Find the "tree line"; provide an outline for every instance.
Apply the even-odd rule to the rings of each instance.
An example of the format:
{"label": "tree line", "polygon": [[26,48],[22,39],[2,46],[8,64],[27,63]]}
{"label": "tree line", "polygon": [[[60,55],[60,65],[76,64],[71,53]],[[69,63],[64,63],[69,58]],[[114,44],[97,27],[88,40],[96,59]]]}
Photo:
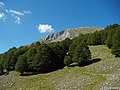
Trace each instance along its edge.
{"label": "tree line", "polygon": [[93,33],[85,34],[86,35],[80,34],[79,36],[72,39],[66,38],[65,40],[57,42],[53,42],[44,44],[39,43],[41,42],[36,42],[33,46],[27,47],[29,46],[22,46],[18,48],[14,47],[10,49],[6,52],[0,55],[0,74],[4,74],[4,70],[8,71],[7,72],[15,70],[21,73],[21,75],[22,75],[27,72],[37,72],[42,73],[49,72],[55,70],[56,70],[65,66],[69,66],[73,63],[77,63],[79,66],[85,63],[90,60],[91,60],[91,53],[89,49],[88,45],[105,45],[109,48],[111,49],[112,54],[113,54],[117,57],[119,57],[120,55],[120,25],[116,24],[115,24],[107,26],[105,29],[104,29],[100,31],[97,31]]}

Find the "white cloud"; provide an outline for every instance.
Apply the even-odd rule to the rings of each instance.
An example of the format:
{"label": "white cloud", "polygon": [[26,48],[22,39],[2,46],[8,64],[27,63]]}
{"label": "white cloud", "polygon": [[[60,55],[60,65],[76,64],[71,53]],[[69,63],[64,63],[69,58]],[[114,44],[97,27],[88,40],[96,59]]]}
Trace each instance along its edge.
{"label": "white cloud", "polygon": [[5,21],[6,17],[4,13],[0,13],[0,20],[1,20]]}
{"label": "white cloud", "polygon": [[20,17],[16,16],[15,17],[15,23],[20,24],[20,19],[21,21]]}
{"label": "white cloud", "polygon": [[21,12],[20,11],[12,10],[7,10],[6,8],[6,12],[14,15],[23,16],[25,14]]}
{"label": "white cloud", "polygon": [[0,8],[4,6],[5,4],[2,2],[0,2]]}
{"label": "white cloud", "polygon": [[22,12],[14,10],[11,9],[11,10],[6,9],[5,11],[11,15],[15,18],[15,23],[20,24],[21,16],[24,16],[26,14],[31,14],[33,12],[29,11],[22,11]]}
{"label": "white cloud", "polygon": [[[14,17],[15,21],[14,22],[18,24],[20,24],[21,20],[21,17],[25,16],[27,14],[32,14],[32,12],[30,10],[26,11],[22,11],[11,9],[5,8],[7,7],[2,8],[5,4],[2,2],[0,2],[0,9],[5,13],[0,13],[0,20],[6,21],[4,20],[9,19],[5,17],[9,15],[13,17]],[[10,17],[9,16],[9,18],[10,18]]]}
{"label": "white cloud", "polygon": [[4,17],[4,13],[0,13],[0,18],[3,18]]}
{"label": "white cloud", "polygon": [[29,11],[23,11],[24,14],[31,14],[33,12]]}
{"label": "white cloud", "polygon": [[24,16],[26,14],[31,14],[33,12],[29,11],[22,11],[22,12],[14,10],[10,10],[6,9],[5,11],[8,13],[13,14],[19,16]]}
{"label": "white cloud", "polygon": [[38,29],[39,32],[42,33],[50,32],[54,30],[55,29],[51,26],[53,25],[43,24],[39,24]]}

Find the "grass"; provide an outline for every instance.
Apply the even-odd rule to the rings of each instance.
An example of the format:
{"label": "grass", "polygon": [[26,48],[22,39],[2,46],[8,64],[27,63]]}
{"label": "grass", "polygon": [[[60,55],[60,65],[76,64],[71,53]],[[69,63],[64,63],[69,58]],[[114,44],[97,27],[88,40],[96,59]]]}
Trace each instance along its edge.
{"label": "grass", "polygon": [[6,76],[0,76],[0,90],[101,90],[99,89],[104,90],[104,88],[117,87],[119,87],[120,89],[120,71],[119,73],[120,65],[120,58],[115,58],[114,55],[111,54],[111,50],[106,47],[107,46],[101,45],[97,45],[99,46],[89,46],[92,54],[92,59],[100,58],[102,60],[84,67],[77,67],[79,66],[71,67],[64,67],[64,69],[60,69],[56,71],[44,74],[40,74],[29,76],[19,76],[19,74],[18,73],[14,71],[10,72],[10,74]]}

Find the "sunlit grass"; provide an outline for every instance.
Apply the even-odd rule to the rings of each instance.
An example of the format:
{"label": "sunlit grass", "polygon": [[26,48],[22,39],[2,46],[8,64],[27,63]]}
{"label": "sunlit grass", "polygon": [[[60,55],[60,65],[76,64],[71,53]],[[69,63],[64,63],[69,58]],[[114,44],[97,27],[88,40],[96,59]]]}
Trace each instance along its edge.
{"label": "sunlit grass", "polygon": [[40,74],[28,76],[19,76],[19,73],[18,73],[14,71],[10,72],[10,74],[6,76],[0,76],[0,90],[57,90],[64,90],[62,89],[71,90],[79,90],[77,89],[84,90],[99,90],[102,86],[104,82],[106,82],[110,83],[110,85],[118,86],[120,82],[119,80],[117,81],[113,79],[113,83],[114,82],[116,81],[117,83],[112,84],[111,85],[112,81],[107,80],[107,75],[112,75],[118,73],[118,69],[120,68],[120,58],[115,58],[114,55],[111,54],[111,50],[106,47],[107,46],[101,45],[97,45],[99,46],[89,46],[92,54],[92,59],[100,58],[101,60],[101,61],[94,63],[84,67],[77,67],[79,66],[71,67],[64,67],[64,69],[60,69],[56,71],[44,74]]}

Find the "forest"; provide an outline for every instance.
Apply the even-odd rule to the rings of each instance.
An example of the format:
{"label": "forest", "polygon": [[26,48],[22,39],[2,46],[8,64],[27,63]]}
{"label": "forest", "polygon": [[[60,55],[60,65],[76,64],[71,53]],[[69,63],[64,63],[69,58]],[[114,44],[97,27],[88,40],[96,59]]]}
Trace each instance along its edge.
{"label": "forest", "polygon": [[36,42],[33,46],[22,46],[18,48],[15,47],[11,48],[6,52],[2,54],[0,54],[0,75],[2,75],[14,70],[21,73],[19,74],[22,75],[29,74],[30,72],[35,73],[44,73],[51,72],[58,69],[62,68],[65,66],[71,66],[72,63],[76,63],[76,65],[81,66],[87,65],[91,59],[91,53],[89,49],[89,46],[92,45],[105,45],[109,48],[111,49],[111,53],[116,57],[120,57],[120,25],[116,24],[114,24],[108,26],[102,30],[101,31],[97,31],[93,33],[85,34],[86,35],[80,34],[79,36],[72,39],[66,38],[66,39],[62,41],[46,43],[42,44],[40,42]]}

